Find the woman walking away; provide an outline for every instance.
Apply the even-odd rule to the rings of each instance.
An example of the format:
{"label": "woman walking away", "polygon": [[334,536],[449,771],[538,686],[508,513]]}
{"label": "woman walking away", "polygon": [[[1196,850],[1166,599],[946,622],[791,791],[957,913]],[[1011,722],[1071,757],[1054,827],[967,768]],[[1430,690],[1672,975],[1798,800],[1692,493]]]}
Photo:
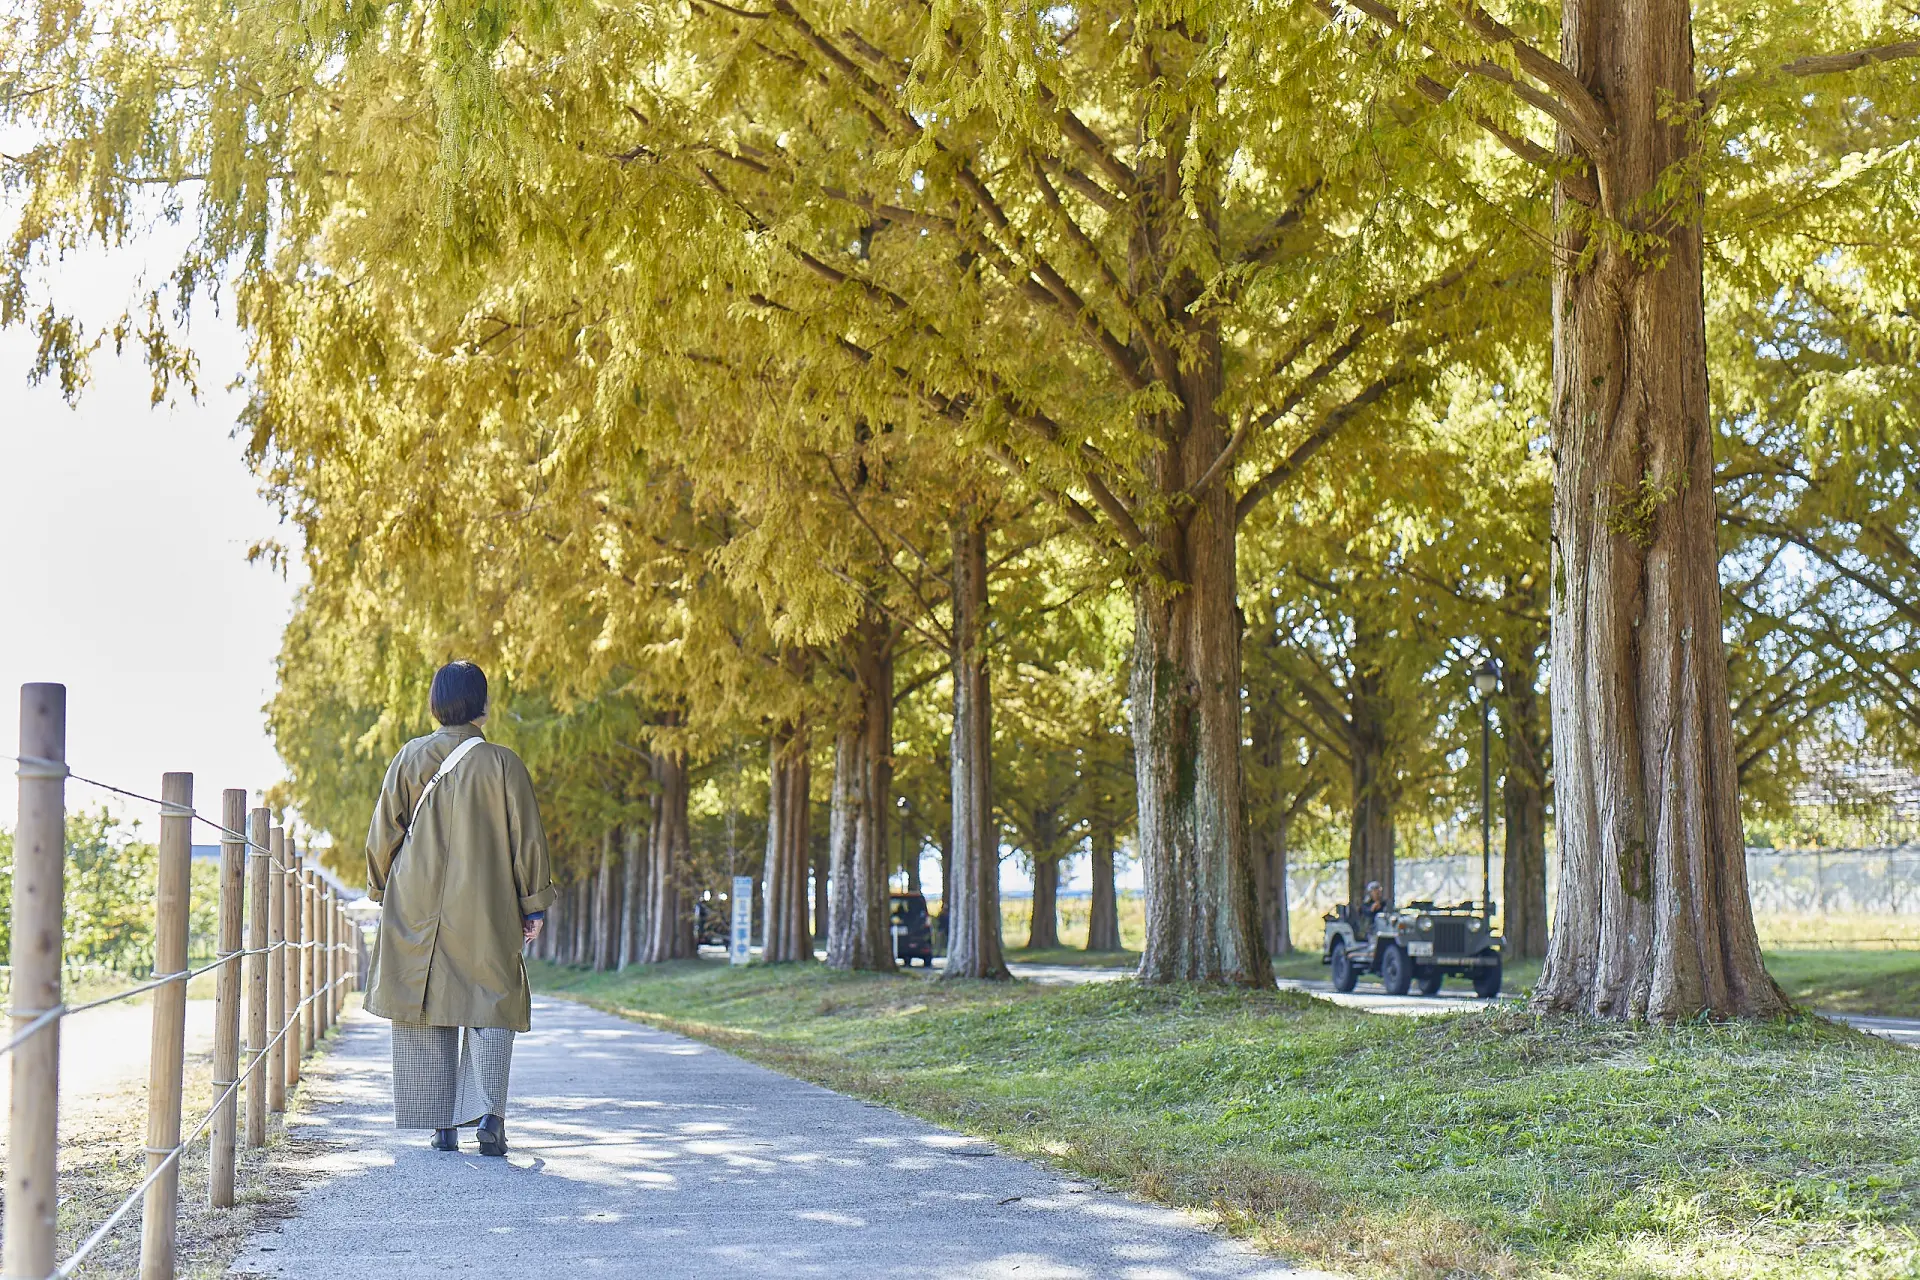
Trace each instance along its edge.
{"label": "woman walking away", "polygon": [[381,905],[381,925],[372,962],[367,1011],[391,1020],[395,1127],[435,1130],[434,1149],[456,1151],[459,1128],[477,1124],[480,1153],[504,1157],[506,1098],[514,1033],[530,1029],[530,997],[522,958],[554,897],[546,842],[528,770],[513,751],[483,739],[488,693],[484,673],[470,662],[442,666],[431,683],[430,706],[442,729],[407,743],[389,765],[373,818],[367,844],[369,897]]}

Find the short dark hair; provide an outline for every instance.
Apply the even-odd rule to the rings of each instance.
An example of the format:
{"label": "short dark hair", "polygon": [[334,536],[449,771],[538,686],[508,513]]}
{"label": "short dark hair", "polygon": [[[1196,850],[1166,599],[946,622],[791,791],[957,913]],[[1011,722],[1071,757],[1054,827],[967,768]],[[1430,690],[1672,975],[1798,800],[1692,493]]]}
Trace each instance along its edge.
{"label": "short dark hair", "polygon": [[476,664],[465,661],[453,661],[441,667],[434,676],[430,692],[430,709],[435,718],[443,725],[450,726],[470,723],[486,713],[488,702],[488,685],[483,671]]}

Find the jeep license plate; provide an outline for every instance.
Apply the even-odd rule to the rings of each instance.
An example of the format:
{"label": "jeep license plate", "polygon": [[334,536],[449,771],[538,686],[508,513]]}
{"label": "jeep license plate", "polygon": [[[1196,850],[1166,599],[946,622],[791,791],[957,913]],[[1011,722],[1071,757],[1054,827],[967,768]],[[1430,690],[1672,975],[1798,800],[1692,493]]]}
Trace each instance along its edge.
{"label": "jeep license plate", "polygon": [[1410,941],[1407,945],[1409,957],[1430,957],[1433,953],[1433,943],[1429,941]]}

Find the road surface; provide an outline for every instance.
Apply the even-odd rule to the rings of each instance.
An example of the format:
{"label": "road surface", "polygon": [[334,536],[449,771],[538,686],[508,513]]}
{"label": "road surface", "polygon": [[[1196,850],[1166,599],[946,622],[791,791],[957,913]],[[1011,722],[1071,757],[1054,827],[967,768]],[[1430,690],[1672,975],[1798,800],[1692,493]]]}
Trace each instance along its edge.
{"label": "road surface", "polygon": [[585,1276],[700,1277],[957,1277],[1306,1280],[1326,1274],[1293,1269],[1205,1229],[1183,1214],[1120,1197],[1002,1154],[982,1142],[760,1068],[711,1047],[544,996],[535,1001],[532,1032],[516,1043],[507,1160],[479,1157],[469,1130],[458,1155],[429,1151],[425,1134],[391,1128],[388,1023],[353,1011],[333,1052],[315,1061],[303,1090],[317,1120],[302,1136],[331,1140],[332,1149],[306,1166],[317,1177],[277,1229],[251,1237],[233,1268],[236,1274],[297,1280],[409,1280],[425,1276],[495,1274],[522,1280],[579,1280]]}

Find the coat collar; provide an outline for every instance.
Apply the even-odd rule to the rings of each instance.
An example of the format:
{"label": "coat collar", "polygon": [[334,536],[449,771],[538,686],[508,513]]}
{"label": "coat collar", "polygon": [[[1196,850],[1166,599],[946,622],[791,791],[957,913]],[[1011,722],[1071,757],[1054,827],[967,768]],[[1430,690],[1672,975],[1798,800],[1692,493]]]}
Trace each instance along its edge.
{"label": "coat collar", "polygon": [[471,723],[457,725],[443,726],[437,731],[439,735],[447,736],[456,742],[475,737],[484,737],[481,728]]}

